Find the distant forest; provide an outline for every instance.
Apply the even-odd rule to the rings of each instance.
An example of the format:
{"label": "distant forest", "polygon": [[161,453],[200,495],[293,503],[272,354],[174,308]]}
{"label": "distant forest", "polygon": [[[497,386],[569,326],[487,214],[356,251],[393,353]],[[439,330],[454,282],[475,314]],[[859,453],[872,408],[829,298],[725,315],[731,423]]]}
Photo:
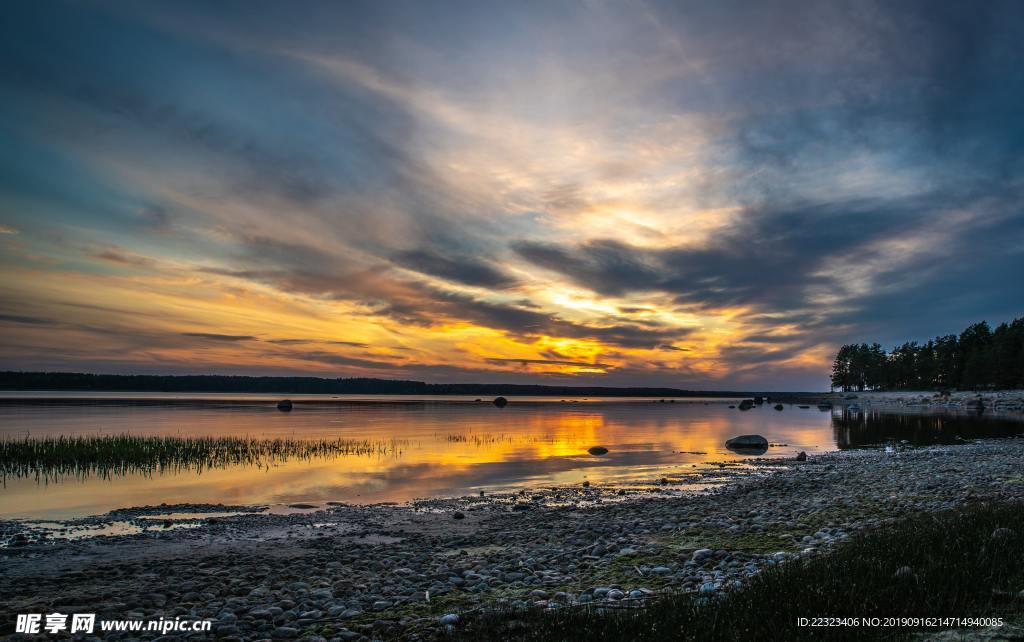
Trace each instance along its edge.
{"label": "distant forest", "polygon": [[200,392],[332,394],[482,395],[561,396],[689,397],[698,396],[740,396],[735,392],[691,391],[671,388],[558,386],[511,384],[433,384],[417,381],[392,380],[363,378],[267,377],[205,375],[109,375],[76,373],[22,372],[0,372],[0,390],[34,390],[156,392]]}
{"label": "distant forest", "polygon": [[833,388],[844,390],[868,390],[1007,389],[1024,388],[1024,317],[1000,325],[993,331],[985,321],[973,324],[958,335],[939,336],[922,344],[909,341],[886,352],[879,343],[842,345],[833,363],[831,378]]}

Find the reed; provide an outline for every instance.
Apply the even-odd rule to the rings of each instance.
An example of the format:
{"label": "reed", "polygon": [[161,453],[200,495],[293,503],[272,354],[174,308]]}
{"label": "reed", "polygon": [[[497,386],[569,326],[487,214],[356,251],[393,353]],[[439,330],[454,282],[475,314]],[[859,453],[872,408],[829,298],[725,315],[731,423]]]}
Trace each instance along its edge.
{"label": "reed", "polygon": [[456,433],[451,433],[446,436],[446,440],[450,443],[456,443],[471,444],[480,447],[500,443],[512,443],[516,441],[528,441],[530,437],[518,437],[514,435],[503,433],[499,434],[485,433],[462,434]]}
{"label": "reed", "polygon": [[120,434],[112,435],[27,437],[0,439],[0,477],[6,483],[7,478],[35,478],[40,482],[58,481],[70,477],[82,479],[93,476],[106,478],[131,474],[148,474],[185,471],[199,473],[210,469],[241,465],[267,467],[292,459],[306,460],[342,456],[391,456],[400,454],[406,442],[400,440],[304,439],[280,438],[148,436]]}

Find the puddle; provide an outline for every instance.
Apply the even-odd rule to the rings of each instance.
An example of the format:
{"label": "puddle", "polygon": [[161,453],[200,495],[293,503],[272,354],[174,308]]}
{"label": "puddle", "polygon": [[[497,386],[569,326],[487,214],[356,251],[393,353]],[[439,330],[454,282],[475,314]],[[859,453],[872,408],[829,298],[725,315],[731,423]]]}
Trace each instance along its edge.
{"label": "puddle", "polygon": [[197,512],[193,513],[183,512],[178,513],[172,513],[148,515],[141,515],[136,519],[151,520],[169,521],[180,520],[200,520],[210,518],[231,517],[250,513],[236,512]]}
{"label": "puddle", "polygon": [[291,504],[274,504],[269,506],[264,510],[255,514],[268,515],[291,515],[312,513],[325,510],[328,506],[324,504],[302,503],[295,503]]}
{"label": "puddle", "polygon": [[22,522],[22,525],[33,533],[52,541],[61,540],[73,541],[98,537],[111,537],[153,532],[162,532],[170,530],[196,528],[201,524],[194,522],[180,522],[167,525],[163,524],[144,525],[131,521],[118,520],[111,522],[83,525],[69,525],[56,522]]}

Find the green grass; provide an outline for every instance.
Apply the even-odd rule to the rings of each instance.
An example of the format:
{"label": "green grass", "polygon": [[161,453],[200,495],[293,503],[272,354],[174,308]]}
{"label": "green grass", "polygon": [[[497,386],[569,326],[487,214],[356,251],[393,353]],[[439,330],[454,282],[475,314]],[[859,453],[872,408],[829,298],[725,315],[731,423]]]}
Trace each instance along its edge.
{"label": "green grass", "polygon": [[84,478],[91,476],[109,477],[128,474],[188,471],[196,472],[235,465],[268,466],[294,458],[307,459],[352,455],[383,455],[398,454],[404,443],[399,441],[375,441],[340,439],[303,440],[297,439],[265,439],[241,437],[204,437],[136,436],[123,434],[99,436],[65,436],[0,440],[0,479],[6,482],[7,478],[35,478],[39,481],[58,481],[66,477]]}
{"label": "green grass", "polygon": [[[907,639],[916,632],[946,628],[927,629],[852,627],[823,629],[798,626],[798,617],[999,617],[1018,622],[1024,614],[1024,602],[1012,597],[1024,588],[1024,504],[998,504],[953,511],[912,516],[873,531],[856,535],[828,554],[770,568],[718,600],[677,593],[666,596],[643,608],[610,610],[591,607],[468,614],[449,636],[453,640],[528,640],[535,641],[588,640],[718,640]],[[1014,534],[1004,539],[991,538],[997,528],[1011,528]],[[904,565],[913,569],[911,577],[899,578],[893,574]]]}
{"label": "green grass", "polygon": [[769,554],[782,551],[790,552],[803,547],[795,544],[791,533],[757,533],[753,532],[739,533],[731,533],[723,529],[691,529],[680,534],[662,538],[662,542],[670,549],[678,551],[691,551],[702,548],[723,549],[761,554]]}

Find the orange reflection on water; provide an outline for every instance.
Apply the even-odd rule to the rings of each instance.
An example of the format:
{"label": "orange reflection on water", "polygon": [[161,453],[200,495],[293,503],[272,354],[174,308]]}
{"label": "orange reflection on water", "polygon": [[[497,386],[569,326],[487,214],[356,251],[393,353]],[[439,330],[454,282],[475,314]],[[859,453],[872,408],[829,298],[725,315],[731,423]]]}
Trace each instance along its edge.
{"label": "orange reflection on water", "polygon": [[[399,451],[383,455],[340,456],[275,462],[268,467],[238,466],[194,472],[186,471],[65,480],[42,484],[33,479],[8,479],[0,499],[0,515],[53,518],[101,513],[117,507],[186,502],[253,504],[308,501],[376,502],[575,483],[650,483],[664,476],[680,475],[711,462],[743,458],[723,448],[725,439],[741,434],[759,433],[781,446],[770,448],[766,456],[790,456],[801,449],[810,452],[834,448],[830,414],[790,407],[782,413],[766,407],[744,412],[728,408],[728,402],[653,403],[648,401],[577,403],[528,403],[516,401],[501,411],[486,403],[356,403],[298,406],[292,413],[281,413],[265,402],[226,406],[146,406],[108,405],[49,407],[38,406],[8,407],[0,419],[0,435],[107,434],[338,438],[383,441],[398,440]],[[610,453],[598,458],[586,450],[596,445],[606,446]]]}

